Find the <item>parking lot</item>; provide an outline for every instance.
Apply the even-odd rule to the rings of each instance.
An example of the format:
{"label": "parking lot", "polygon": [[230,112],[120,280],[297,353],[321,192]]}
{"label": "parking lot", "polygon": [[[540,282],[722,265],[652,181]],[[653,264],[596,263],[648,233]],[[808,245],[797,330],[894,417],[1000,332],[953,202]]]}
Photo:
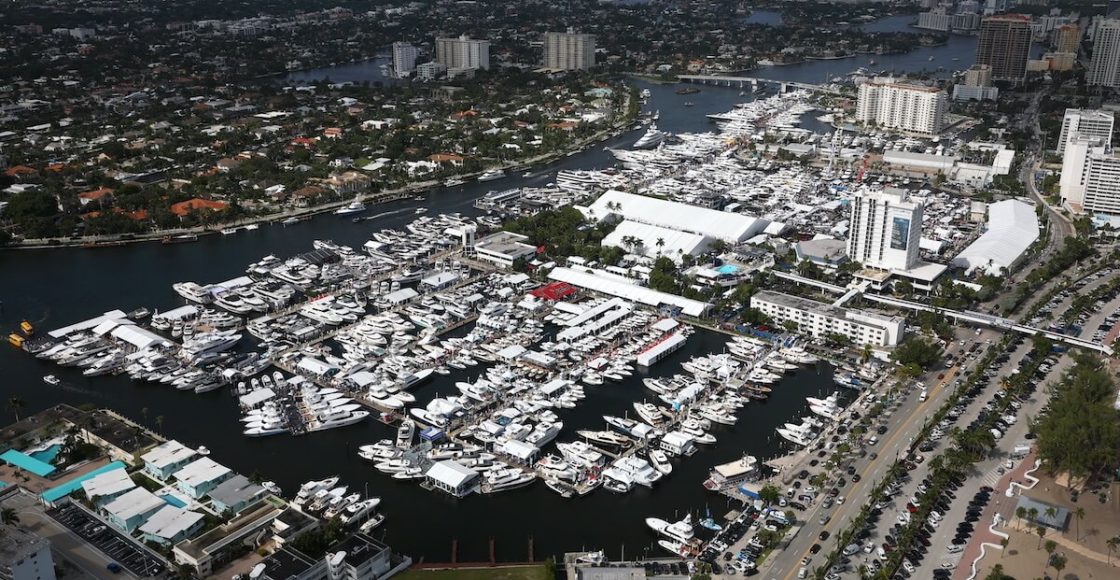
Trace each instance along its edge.
{"label": "parking lot", "polygon": [[138,577],[147,578],[162,576],[167,570],[163,562],[148,551],[139,547],[113,527],[106,525],[76,504],[66,504],[61,507],[47,511],[46,514],[110,558],[117,565]]}

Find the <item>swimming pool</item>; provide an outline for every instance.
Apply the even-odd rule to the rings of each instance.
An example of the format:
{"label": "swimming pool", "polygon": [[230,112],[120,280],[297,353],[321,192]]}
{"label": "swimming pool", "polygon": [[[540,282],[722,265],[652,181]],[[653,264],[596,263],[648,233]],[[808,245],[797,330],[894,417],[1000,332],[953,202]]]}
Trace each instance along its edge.
{"label": "swimming pool", "polygon": [[61,449],[61,444],[53,444],[46,448],[29,454],[33,458],[48,464],[53,464],[54,461]]}
{"label": "swimming pool", "polygon": [[184,508],[188,505],[178,498],[173,495],[169,494],[165,494],[160,496],[163,501],[170,505],[174,507],[180,508]]}
{"label": "swimming pool", "polygon": [[738,267],[734,265],[730,264],[725,264],[716,269],[721,274],[728,275],[732,275],[738,273]]}

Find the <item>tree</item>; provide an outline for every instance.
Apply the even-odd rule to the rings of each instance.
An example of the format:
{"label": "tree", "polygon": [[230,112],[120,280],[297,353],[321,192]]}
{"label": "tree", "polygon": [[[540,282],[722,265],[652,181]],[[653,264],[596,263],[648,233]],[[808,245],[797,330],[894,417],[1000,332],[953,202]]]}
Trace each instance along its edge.
{"label": "tree", "polygon": [[1019,521],[1020,529],[1023,519],[1027,516],[1027,509],[1021,506],[1018,506],[1015,511],[1015,515]]}
{"label": "tree", "polygon": [[0,522],[6,525],[15,525],[20,523],[20,518],[17,512],[14,508],[6,507],[0,510]]}
{"label": "tree", "polygon": [[657,255],[660,257],[662,253],[665,242],[664,238],[658,237],[655,244],[657,247]]}
{"label": "tree", "polygon": [[778,488],[770,484],[768,484],[759,490],[758,496],[767,506],[777,502],[780,498],[781,494]]}
{"label": "tree", "polygon": [[1007,550],[1009,542],[1009,538],[1001,538],[1000,542],[1001,548],[1001,559],[1002,559]]}
{"label": "tree", "polygon": [[893,360],[900,365],[907,366],[913,364],[924,370],[928,369],[941,360],[942,350],[940,346],[919,336],[915,335],[902,342],[891,355]]}
{"label": "tree", "polygon": [[12,411],[17,422],[20,420],[20,410],[26,406],[26,401],[18,396],[13,396],[9,398],[7,405],[8,410]]}
{"label": "tree", "polygon": [[1056,576],[1060,577],[1061,572],[1065,567],[1067,563],[1067,558],[1062,555],[1056,555],[1050,560],[1050,565],[1055,568],[1056,572]]}
{"label": "tree", "polygon": [[1043,545],[1044,550],[1048,553],[1048,559],[1052,557],[1057,547],[1057,543],[1053,540],[1046,540]]}
{"label": "tree", "polygon": [[996,564],[991,571],[985,578],[985,580],[1013,580],[1013,578],[1003,572],[1002,564]]}
{"label": "tree", "polygon": [[1034,532],[1038,535],[1039,539],[1039,543],[1036,549],[1040,549],[1042,545],[1042,541],[1045,536],[1046,532],[1045,527],[1041,525],[1037,525]]}
{"label": "tree", "polygon": [[1106,545],[1108,549],[1108,555],[1107,562],[1110,566],[1111,560],[1111,555],[1117,548],[1120,544],[1120,537],[1113,536],[1106,541]]}

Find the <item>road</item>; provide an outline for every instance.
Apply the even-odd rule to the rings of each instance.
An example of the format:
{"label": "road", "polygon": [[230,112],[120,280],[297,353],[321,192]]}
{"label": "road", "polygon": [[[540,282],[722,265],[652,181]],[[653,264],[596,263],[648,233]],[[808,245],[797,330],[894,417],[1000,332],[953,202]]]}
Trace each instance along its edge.
{"label": "road", "polygon": [[[890,419],[889,430],[877,445],[866,445],[867,457],[857,458],[853,464],[861,480],[840,490],[840,495],[853,499],[831,509],[829,521],[822,526],[818,520],[824,511],[817,502],[804,512],[798,514],[802,528],[786,549],[771,558],[772,566],[762,570],[764,577],[774,580],[789,580],[797,575],[812,545],[821,543],[821,552],[811,558],[810,567],[819,566],[826,554],[836,546],[835,534],[845,529],[861,509],[862,501],[885,475],[893,462],[907,451],[913,439],[920,431],[929,413],[941,406],[953,390],[946,387],[957,375],[975,364],[975,358],[967,361],[963,368],[955,367],[948,370],[931,372],[924,378],[930,386],[927,401],[919,401],[919,389],[913,388],[897,393],[894,403],[877,419],[882,422]],[[977,337],[968,329],[961,329],[961,339],[967,333],[970,339],[983,341],[998,335],[993,331],[985,331]],[[969,348],[970,342],[966,339],[965,346],[961,347],[959,341],[954,341],[947,349],[947,355]],[[818,539],[821,531],[829,531],[829,538],[823,542]],[[944,378],[937,381],[936,376],[944,371]],[[877,458],[871,459],[871,453],[877,454]]]}

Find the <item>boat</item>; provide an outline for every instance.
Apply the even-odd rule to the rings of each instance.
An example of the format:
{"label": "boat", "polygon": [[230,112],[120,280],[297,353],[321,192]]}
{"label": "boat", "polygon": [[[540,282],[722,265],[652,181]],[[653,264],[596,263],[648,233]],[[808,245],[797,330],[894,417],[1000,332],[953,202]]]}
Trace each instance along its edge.
{"label": "boat", "polygon": [[506,173],[500,169],[493,170],[487,171],[480,175],[477,180],[480,182],[486,182],[501,179],[506,177]]}
{"label": "boat", "polygon": [[300,219],[296,217],[290,217],[285,219],[280,223],[285,226],[293,225],[300,222]]}
{"label": "boat", "polygon": [[466,183],[463,179],[452,178],[445,181],[444,184],[445,187],[453,187],[465,184]]}
{"label": "boat", "polygon": [[144,307],[139,308],[135,309],[128,313],[128,318],[135,320],[141,320],[147,318],[151,314],[150,310]]}
{"label": "boat", "polygon": [[651,124],[648,130],[636,141],[632,147],[634,149],[648,149],[655,148],[663,142],[667,135],[663,132],[657,129],[656,124]]}
{"label": "boat", "polygon": [[52,374],[49,374],[43,377],[43,381],[47,384],[54,386],[60,385],[61,381],[58,377]]}
{"label": "boat", "polygon": [[685,95],[699,93],[701,89],[694,87],[685,87],[674,90],[677,95]]}
{"label": "boat", "polygon": [[31,336],[34,331],[33,326],[26,320],[20,321],[20,330],[27,336]]}
{"label": "boat", "polygon": [[651,449],[649,452],[650,461],[656,469],[664,475],[668,475],[672,473],[673,469],[672,465],[666,453],[659,449]]}
{"label": "boat", "polygon": [[653,517],[646,518],[645,522],[651,529],[660,534],[678,542],[687,543],[694,537],[695,533],[692,523],[692,517],[690,513],[683,519],[677,522],[671,524],[665,520]]}
{"label": "boat", "polygon": [[366,211],[367,207],[360,199],[357,195],[350,204],[335,211],[334,214],[339,216],[352,215]]}
{"label": "boat", "polygon": [[406,417],[402,422],[398,430],[396,442],[396,447],[403,449],[407,449],[411,447],[415,428],[415,422]]}
{"label": "boat", "polygon": [[161,239],[161,243],[166,245],[184,243],[194,242],[198,240],[198,236],[195,234],[179,234],[175,235],[166,235]]}

